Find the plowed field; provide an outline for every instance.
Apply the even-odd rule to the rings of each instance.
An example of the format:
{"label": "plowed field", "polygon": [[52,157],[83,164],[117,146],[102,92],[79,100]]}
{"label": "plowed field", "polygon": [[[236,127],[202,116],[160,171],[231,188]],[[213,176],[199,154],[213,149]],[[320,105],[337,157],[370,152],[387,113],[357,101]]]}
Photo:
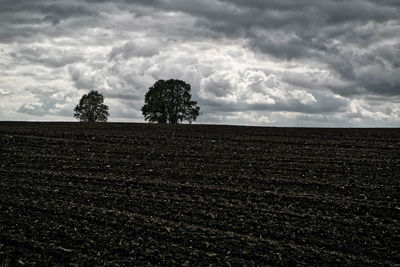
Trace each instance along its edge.
{"label": "plowed field", "polygon": [[400,129],[327,129],[240,127],[228,126],[188,125],[54,123],[19,123],[1,122],[0,127],[0,264],[21,265],[104,265],[108,266],[143,265],[291,265],[400,265]]}

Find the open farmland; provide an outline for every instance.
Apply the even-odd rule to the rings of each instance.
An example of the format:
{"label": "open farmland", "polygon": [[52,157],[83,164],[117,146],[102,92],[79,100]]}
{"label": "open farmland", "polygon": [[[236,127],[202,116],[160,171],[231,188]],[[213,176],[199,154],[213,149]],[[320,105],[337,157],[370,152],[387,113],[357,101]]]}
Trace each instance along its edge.
{"label": "open farmland", "polygon": [[164,265],[168,264],[189,265],[319,265],[323,264],[390,265],[400,264],[400,129],[333,129],[277,128],[189,125],[52,123],[19,123],[1,122],[0,130],[0,263],[33,265],[37,264],[122,265]]}

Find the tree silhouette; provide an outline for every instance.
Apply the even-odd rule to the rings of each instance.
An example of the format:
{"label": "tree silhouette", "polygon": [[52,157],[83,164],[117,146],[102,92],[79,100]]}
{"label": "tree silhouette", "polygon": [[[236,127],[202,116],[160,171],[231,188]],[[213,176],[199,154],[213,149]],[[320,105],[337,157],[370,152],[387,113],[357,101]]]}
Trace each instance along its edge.
{"label": "tree silhouette", "polygon": [[197,106],[197,102],[191,100],[191,93],[190,95],[191,88],[189,84],[180,80],[171,79],[169,80],[159,80],[151,87],[149,89],[145,96],[145,104],[141,110],[146,120],[151,122],[175,124],[184,120],[191,122],[196,120],[199,114],[200,107]]}
{"label": "tree silhouette", "polygon": [[92,90],[89,94],[84,94],[80,100],[79,104],[74,108],[74,116],[82,122],[106,122],[109,115],[108,110],[109,109],[107,105],[103,104],[104,100],[104,96],[100,93],[96,91]]}

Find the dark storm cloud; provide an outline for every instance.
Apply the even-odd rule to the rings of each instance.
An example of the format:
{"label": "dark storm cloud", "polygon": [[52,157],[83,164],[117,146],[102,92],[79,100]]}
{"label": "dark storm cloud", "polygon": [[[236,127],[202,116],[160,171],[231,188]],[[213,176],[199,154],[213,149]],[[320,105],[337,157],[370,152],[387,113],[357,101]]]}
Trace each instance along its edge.
{"label": "dark storm cloud", "polygon": [[[237,116],[238,122],[252,119],[244,114],[262,115],[266,123],[276,121],[262,112],[267,112],[277,119],[294,120],[289,114],[295,114],[299,120],[343,122],[348,118],[367,120],[399,120],[400,72],[400,2],[396,0],[355,0],[351,1],[321,0],[205,0],[199,1],[177,0],[34,0],[1,0],[0,5],[0,62],[3,80],[0,76],[0,97],[16,97],[18,106],[15,110],[21,113],[42,116],[48,114],[66,114],[81,93],[94,89],[102,91],[120,118],[137,118],[143,96],[147,88],[158,79],[179,78],[191,83],[194,97],[198,100],[210,121],[219,121]],[[30,99],[22,94],[30,82],[33,89],[45,82],[50,90],[31,89]],[[66,85],[69,93],[59,92]],[[10,104],[2,101],[4,107]]]}
{"label": "dark storm cloud", "polygon": [[[187,13],[194,16],[206,19],[217,25],[226,24],[226,32],[242,34],[249,33],[249,30],[254,27],[259,27],[263,29],[276,29],[278,28],[296,32],[300,35],[306,35],[315,36],[321,34],[321,32],[312,33],[312,30],[323,27],[327,27],[327,33],[334,34],[337,32],[333,29],[329,29],[329,26],[346,24],[355,22],[364,23],[373,21],[376,22],[383,22],[392,19],[397,20],[399,15],[398,4],[384,1],[380,1],[375,3],[363,0],[347,1],[322,1],[314,0],[296,1],[292,0],[258,1],[205,0],[200,2],[198,1],[174,0],[132,1],[126,0],[125,3],[146,5],[156,10],[173,11],[177,11]],[[242,31],[244,28],[246,32]]]}
{"label": "dark storm cloud", "polygon": [[[96,15],[97,13],[89,8],[89,6],[82,5],[79,1],[43,0],[37,0],[33,1],[25,0],[2,0],[0,3],[0,14],[6,17],[9,22],[18,23],[37,22],[49,20],[53,22],[58,22],[63,19],[71,17],[88,16]],[[34,13],[41,15],[40,20],[34,19]],[[6,16],[10,14],[15,14],[18,16]]]}
{"label": "dark storm cloud", "polygon": [[[27,0],[2,0],[0,3],[0,42],[5,42],[9,43],[17,41],[20,42],[29,42],[35,39],[41,39],[47,36],[61,36],[65,33],[64,29],[58,26],[59,22],[72,18],[76,19],[81,18],[94,17],[99,14],[97,9],[84,4],[80,1],[42,0],[29,1]],[[87,25],[81,24],[81,27],[86,27]]]}
{"label": "dark storm cloud", "polygon": [[[395,1],[367,1],[363,0],[347,1],[321,1],[317,0],[295,1],[291,0],[267,1],[245,1],[241,0],[229,1],[213,1],[209,0],[200,2],[179,0],[171,1],[138,1],[143,5],[168,11],[177,11],[189,14],[197,18],[197,26],[206,28],[219,34],[232,38],[246,38],[250,47],[256,51],[284,60],[312,60],[325,64],[342,79],[356,84],[355,89],[348,88],[343,91],[339,90],[335,92],[345,95],[362,93],[389,95],[400,95],[400,84],[395,74],[400,73],[398,60],[400,36],[399,31],[400,3]],[[365,66],[370,66],[371,72],[367,72],[370,79],[365,79],[366,72],[359,73],[358,70]],[[397,43],[390,45],[380,45],[384,40],[391,40]],[[365,89],[360,91],[358,87]]]}

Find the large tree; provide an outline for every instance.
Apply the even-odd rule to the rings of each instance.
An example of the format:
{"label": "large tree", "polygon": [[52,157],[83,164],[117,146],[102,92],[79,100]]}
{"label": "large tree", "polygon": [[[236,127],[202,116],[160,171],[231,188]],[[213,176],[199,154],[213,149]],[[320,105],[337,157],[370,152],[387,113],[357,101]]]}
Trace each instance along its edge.
{"label": "large tree", "polygon": [[104,100],[104,96],[97,91],[92,90],[89,94],[84,94],[80,100],[79,104],[74,108],[74,116],[82,122],[106,122],[109,115],[108,110],[109,109],[107,105],[103,104]]}
{"label": "large tree", "polygon": [[151,122],[175,124],[184,120],[191,122],[196,120],[199,114],[200,109],[197,105],[197,101],[192,101],[190,92],[191,88],[189,84],[180,80],[171,79],[169,80],[159,80],[151,87],[149,89],[145,96],[145,104],[141,109],[145,119]]}

